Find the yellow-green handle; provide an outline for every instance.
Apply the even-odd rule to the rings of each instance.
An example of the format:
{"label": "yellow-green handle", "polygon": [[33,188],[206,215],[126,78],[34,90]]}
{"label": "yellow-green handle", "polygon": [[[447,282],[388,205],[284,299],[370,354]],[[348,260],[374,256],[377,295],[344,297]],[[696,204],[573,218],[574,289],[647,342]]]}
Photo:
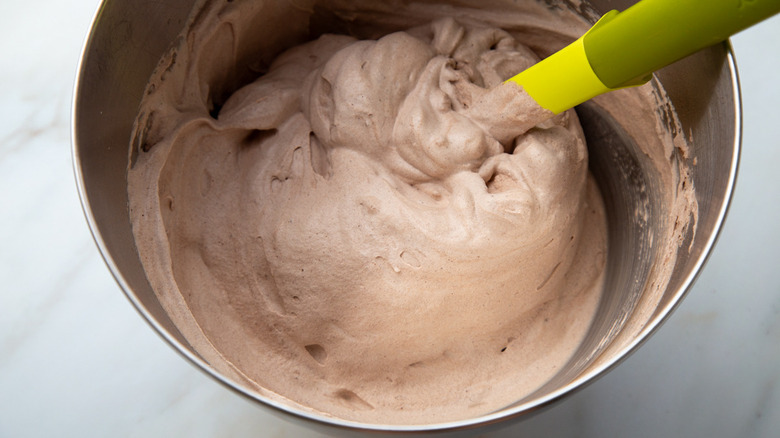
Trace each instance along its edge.
{"label": "yellow-green handle", "polygon": [[509,80],[521,85],[541,106],[557,114],[599,95],[615,89],[644,83],[655,70],[670,64],[703,48],[725,40],[732,35],[780,12],[780,0],[642,0],[623,12],[610,11],[582,37],[570,45]]}

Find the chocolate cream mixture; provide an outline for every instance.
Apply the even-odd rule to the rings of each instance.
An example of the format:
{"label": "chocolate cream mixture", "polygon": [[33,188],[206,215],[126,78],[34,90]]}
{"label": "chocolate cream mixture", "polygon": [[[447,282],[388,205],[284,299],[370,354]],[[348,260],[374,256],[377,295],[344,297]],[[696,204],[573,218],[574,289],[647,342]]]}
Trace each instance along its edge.
{"label": "chocolate cream mixture", "polygon": [[406,4],[404,13],[369,2],[236,1],[204,3],[153,75],[137,121],[129,177],[130,210],[139,253],[151,284],[182,335],[209,364],[235,381],[274,400],[349,420],[409,424],[458,420],[484,414],[523,398],[555,375],[569,360],[591,323],[602,289],[606,252],[606,221],[602,200],[588,168],[586,143],[574,110],[555,116],[540,108],[515,85],[501,82],[582,33],[589,24],[570,13],[535,2],[506,10],[427,2]]}

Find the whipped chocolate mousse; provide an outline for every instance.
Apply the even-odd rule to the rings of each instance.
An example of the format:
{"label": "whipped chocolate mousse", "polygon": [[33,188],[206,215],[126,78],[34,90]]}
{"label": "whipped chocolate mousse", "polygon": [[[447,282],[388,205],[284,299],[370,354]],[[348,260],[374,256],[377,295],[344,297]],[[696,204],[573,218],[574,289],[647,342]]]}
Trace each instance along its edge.
{"label": "whipped chocolate mousse", "polygon": [[[392,424],[415,424],[459,420],[491,412],[530,394],[563,368],[587,332],[602,292],[607,244],[604,205],[588,166],[586,142],[574,110],[552,117],[515,85],[501,83],[588,28],[586,22],[534,1],[505,13],[489,8],[471,11],[460,4],[412,3],[407,16],[369,3],[331,19],[348,25],[307,38],[321,10],[339,11],[345,2],[206,2],[152,76],[136,122],[128,189],[136,245],[150,282],[168,314],[194,349],[218,371],[267,397],[343,419]],[[511,16],[525,31],[501,30]],[[532,49],[520,37],[527,34]]]}

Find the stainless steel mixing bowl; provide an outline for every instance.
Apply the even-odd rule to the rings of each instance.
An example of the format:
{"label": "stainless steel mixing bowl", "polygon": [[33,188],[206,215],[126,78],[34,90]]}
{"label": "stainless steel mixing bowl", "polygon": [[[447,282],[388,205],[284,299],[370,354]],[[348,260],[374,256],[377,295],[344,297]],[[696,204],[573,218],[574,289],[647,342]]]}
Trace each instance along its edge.
{"label": "stainless steel mixing bowl", "polygon": [[[290,419],[339,433],[369,430],[422,433],[438,430],[463,433],[521,418],[561,398],[607,372],[641,344],[666,319],[690,287],[709,255],[724,219],[736,177],[740,138],[740,108],[736,67],[728,44],[714,46],[657,73],[675,107],[684,131],[691,139],[691,173],[699,208],[695,231],[679,249],[671,280],[650,311],[633,312],[644,293],[649,273],[658,261],[658,242],[653,240],[650,231],[662,221],[657,192],[642,157],[595,106],[586,104],[577,109],[590,144],[590,164],[605,198],[610,229],[607,268],[607,288],[594,323],[582,346],[565,370],[537,392],[504,409],[484,416],[452,423],[417,426],[389,426],[348,422],[310,413],[265,398],[220,375],[192,349],[163,310],[147,280],[133,241],[127,206],[126,175],[131,128],[148,78],[161,56],[181,30],[195,0],[169,0],[161,2],[103,0],[83,52],[74,100],[73,125],[73,156],[77,183],[87,220],[106,263],[130,301],[161,336],[193,364],[232,389]],[[595,12],[626,8],[634,2],[627,0],[591,0]],[[640,227],[632,217],[639,202],[649,206],[650,227]],[[608,345],[628,320],[633,320],[638,331],[618,344]]]}

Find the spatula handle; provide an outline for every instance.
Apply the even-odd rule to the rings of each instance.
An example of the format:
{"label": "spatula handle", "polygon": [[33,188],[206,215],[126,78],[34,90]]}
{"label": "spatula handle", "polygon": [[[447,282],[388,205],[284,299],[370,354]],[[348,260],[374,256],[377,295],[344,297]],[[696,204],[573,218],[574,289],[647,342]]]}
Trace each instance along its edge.
{"label": "spatula handle", "polygon": [[[647,81],[653,72],[701,49],[725,40],[734,34],[780,12],[780,0],[642,0],[622,12],[610,11],[584,35],[575,42],[508,80],[521,86],[541,106],[557,114],[599,95],[615,89],[642,84]],[[768,54],[777,48],[767,47]]]}
{"label": "spatula handle", "polygon": [[593,70],[606,86],[614,88],[646,76],[659,69],[704,48],[725,40],[734,34],[780,12],[780,0],[642,0],[626,10],[614,16],[609,22],[595,28],[584,37],[584,48]]}

